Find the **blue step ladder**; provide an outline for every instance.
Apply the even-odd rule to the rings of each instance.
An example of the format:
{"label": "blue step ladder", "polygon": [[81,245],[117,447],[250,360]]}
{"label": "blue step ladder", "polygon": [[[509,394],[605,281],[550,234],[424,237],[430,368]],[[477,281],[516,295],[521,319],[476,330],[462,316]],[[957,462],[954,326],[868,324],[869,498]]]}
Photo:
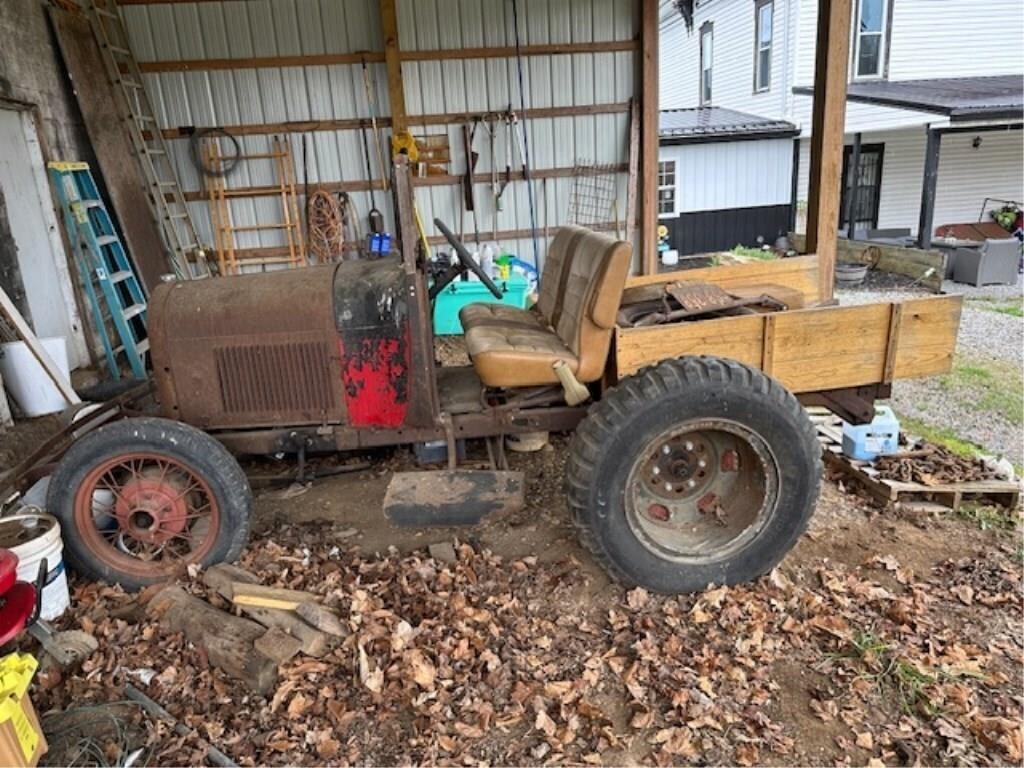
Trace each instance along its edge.
{"label": "blue step ladder", "polygon": [[146,379],[145,356],[150,343],[146,335],[147,303],[139,281],[101,197],[87,162],[49,162],[48,167],[52,182],[62,206],[65,225],[90,306],[94,327],[104,349],[108,368],[114,380],[120,379],[122,374],[120,362],[123,357],[135,379]]}

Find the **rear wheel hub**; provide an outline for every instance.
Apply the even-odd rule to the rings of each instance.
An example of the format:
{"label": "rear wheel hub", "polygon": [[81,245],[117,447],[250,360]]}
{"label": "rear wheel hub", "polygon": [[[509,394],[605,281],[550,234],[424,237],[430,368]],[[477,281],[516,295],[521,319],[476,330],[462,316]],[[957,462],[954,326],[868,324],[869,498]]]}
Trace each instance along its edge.
{"label": "rear wheel hub", "polygon": [[725,419],[709,419],[696,421],[667,430],[647,444],[635,461],[627,480],[626,493],[627,519],[630,527],[644,546],[661,557],[680,562],[700,563],[721,560],[744,547],[759,533],[778,501],[780,474],[773,455],[764,438],[741,424]]}

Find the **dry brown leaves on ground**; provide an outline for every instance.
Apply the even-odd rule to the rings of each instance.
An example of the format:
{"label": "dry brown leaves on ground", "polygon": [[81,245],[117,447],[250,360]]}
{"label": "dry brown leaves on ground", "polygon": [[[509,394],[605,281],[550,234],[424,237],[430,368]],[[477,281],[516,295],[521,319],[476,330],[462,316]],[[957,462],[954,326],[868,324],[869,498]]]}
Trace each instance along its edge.
{"label": "dry brown leaves on ground", "polygon": [[[422,554],[369,557],[339,552],[322,526],[288,526],[248,550],[241,564],[268,584],[316,592],[346,620],[350,633],[324,659],[297,657],[281,669],[281,684],[270,698],[255,697],[207,663],[203,652],[152,624],[119,589],[78,583],[68,622],[97,635],[102,650],[73,676],[44,676],[34,697],[41,711],[119,699],[125,681],[140,687],[191,728],[242,764],[571,764],[808,763],[807,728],[819,724],[830,738],[832,758],[860,764],[1002,763],[1022,761],[1021,722],[1020,563],[998,550],[982,561],[946,563],[933,574],[911,575],[893,558],[876,559],[849,570],[821,560],[813,577],[800,584],[776,572],[753,584],[673,599],[613,588],[587,602],[580,599],[582,577],[563,563],[540,565],[530,558],[508,562],[463,543],[457,547],[457,563],[440,563]],[[150,763],[191,763],[203,758],[201,743],[151,723],[146,726]],[[980,611],[989,622],[976,636],[964,636],[952,618],[957,611]],[[783,664],[807,671],[800,692],[779,676]],[[808,697],[795,718],[785,715],[787,697]],[[225,609],[226,603],[193,583],[187,588]]]}

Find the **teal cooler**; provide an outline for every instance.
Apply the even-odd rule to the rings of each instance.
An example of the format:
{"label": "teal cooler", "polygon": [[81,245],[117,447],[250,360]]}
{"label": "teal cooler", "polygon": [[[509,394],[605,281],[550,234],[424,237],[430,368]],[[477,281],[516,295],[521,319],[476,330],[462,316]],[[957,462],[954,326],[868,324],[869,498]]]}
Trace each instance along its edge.
{"label": "teal cooler", "polygon": [[455,280],[436,297],[434,309],[434,333],[438,335],[462,335],[463,330],[459,316],[460,308],[473,303],[499,303],[526,309],[528,282],[526,278],[514,272],[507,280],[494,279],[495,284],[504,291],[501,300],[496,299],[487,287],[478,280]]}

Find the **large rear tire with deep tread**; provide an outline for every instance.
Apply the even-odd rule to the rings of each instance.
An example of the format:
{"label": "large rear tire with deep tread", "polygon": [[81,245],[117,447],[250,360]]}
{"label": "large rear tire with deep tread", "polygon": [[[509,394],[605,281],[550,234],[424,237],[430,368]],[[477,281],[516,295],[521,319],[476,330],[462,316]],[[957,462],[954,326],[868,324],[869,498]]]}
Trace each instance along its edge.
{"label": "large rear tire with deep tread", "polygon": [[146,417],[123,419],[100,427],[79,438],[62,459],[50,479],[47,502],[48,509],[60,522],[68,564],[82,575],[135,590],[184,575],[191,564],[206,566],[237,559],[248,538],[253,501],[247,478],[236,460],[215,438],[193,427],[173,420]]}
{"label": "large rear tire with deep tread", "polygon": [[773,568],[795,544],[808,525],[820,491],[821,456],[813,425],[794,395],[761,371],[725,358],[689,357],[662,362],[622,381],[594,405],[573,436],[566,474],[568,503],[582,543],[614,578],[629,586],[639,585],[663,593],[695,592],[713,584],[731,584],[752,580]]}

